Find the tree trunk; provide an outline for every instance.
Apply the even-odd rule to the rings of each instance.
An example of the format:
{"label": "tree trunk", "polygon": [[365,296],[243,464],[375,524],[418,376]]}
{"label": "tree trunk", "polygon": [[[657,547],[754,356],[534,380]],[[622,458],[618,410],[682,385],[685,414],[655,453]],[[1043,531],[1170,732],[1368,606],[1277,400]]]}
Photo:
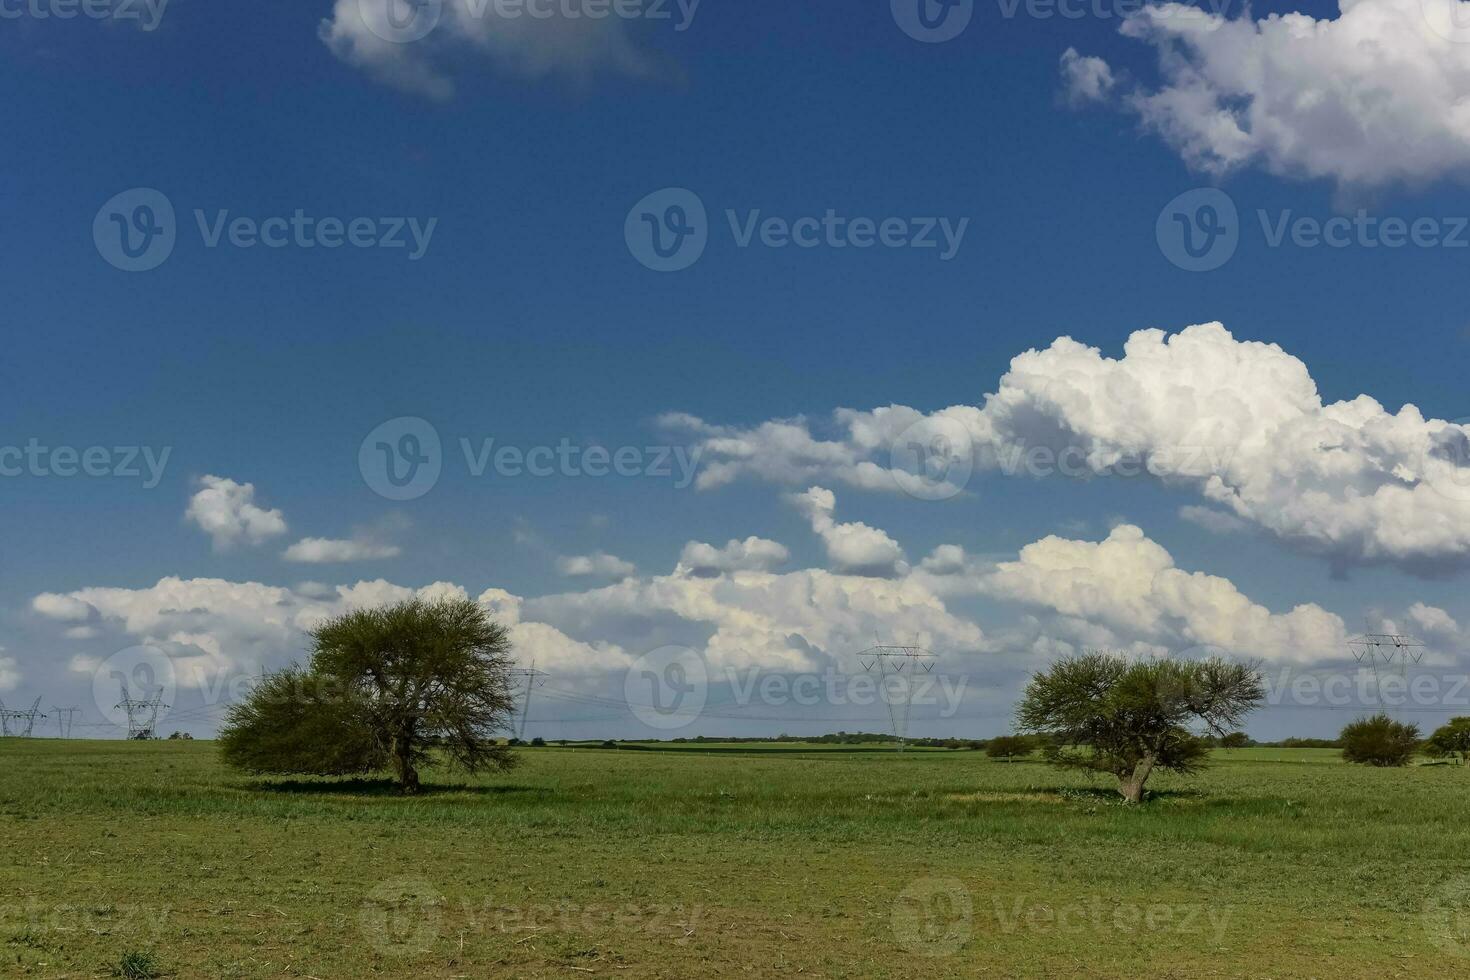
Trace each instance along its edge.
{"label": "tree trunk", "polygon": [[1120,779],[1120,793],[1128,804],[1139,804],[1142,800],[1146,782],[1156,762],[1156,756],[1151,753],[1145,755],[1136,765],[1130,777]]}
{"label": "tree trunk", "polygon": [[407,735],[400,735],[395,741],[395,765],[402,792],[406,795],[416,794],[419,790],[420,786],[418,774],[412,763],[412,744],[411,737]]}

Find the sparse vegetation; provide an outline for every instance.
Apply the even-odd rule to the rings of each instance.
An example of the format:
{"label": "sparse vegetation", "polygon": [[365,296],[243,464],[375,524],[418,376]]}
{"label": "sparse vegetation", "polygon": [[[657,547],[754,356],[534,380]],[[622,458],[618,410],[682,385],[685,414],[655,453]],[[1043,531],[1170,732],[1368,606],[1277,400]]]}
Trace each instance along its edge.
{"label": "sparse vegetation", "polygon": [[[1085,957],[1091,977],[1241,975],[1330,976],[1337,980],[1457,976],[1464,960],[1425,931],[1425,897],[1456,876],[1470,847],[1463,771],[1451,767],[1382,769],[1344,765],[1336,749],[1215,749],[1212,767],[1190,780],[1164,770],[1150,779],[1151,807],[1124,806],[1108,776],[986,759],[983,753],[888,745],[644,743],[642,751],[601,752],[592,746],[542,750],[523,768],[468,777],[430,762],[419,797],[401,798],[392,779],[311,776],[265,785],[228,771],[208,741],[102,742],[0,739],[0,890],[14,914],[0,922],[0,937],[31,929],[30,944],[0,944],[0,977],[105,977],[125,950],[145,950],[169,980],[222,977],[543,977],[584,975],[571,964],[615,976],[684,977],[693,961],[709,976],[1072,977]],[[890,916],[903,888],[928,879],[959,880],[973,897],[970,940],[952,956],[920,959],[896,940]],[[1013,909],[1088,907],[1096,900],[1112,911],[1208,903],[1226,926],[1218,944],[1207,927],[1061,929],[1042,917],[1015,927]],[[437,896],[421,952],[379,953],[364,911],[375,889],[403,881]],[[673,908],[650,928],[624,925],[630,909]],[[415,904],[391,905],[386,927],[413,929]]]}
{"label": "sparse vegetation", "polygon": [[129,951],[122,956],[116,967],[112,971],[114,976],[129,980],[152,980],[160,976],[156,961],[151,953],[137,951]]}

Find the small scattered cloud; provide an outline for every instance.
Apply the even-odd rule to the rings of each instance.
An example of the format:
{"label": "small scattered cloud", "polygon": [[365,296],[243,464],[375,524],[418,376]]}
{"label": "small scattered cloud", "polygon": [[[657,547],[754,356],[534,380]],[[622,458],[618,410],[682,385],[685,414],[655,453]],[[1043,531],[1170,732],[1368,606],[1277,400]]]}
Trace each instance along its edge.
{"label": "small scattered cloud", "polygon": [[286,533],[288,529],[282,512],[277,509],[266,509],[255,504],[256,487],[250,483],[240,483],[220,476],[206,475],[197,482],[200,488],[191,499],[184,517],[209,535],[215,551],[227,551],[239,544],[257,545]]}
{"label": "small scattered cloud", "polygon": [[813,531],[822,539],[832,569],[838,573],[890,578],[905,575],[908,569],[902,548],[884,531],[859,522],[837,523],[834,518],[836,502],[834,492],[815,485],[802,493],[788,495],[788,500],[810,520]]}
{"label": "small scattered cloud", "polygon": [[731,539],[723,548],[702,542],[690,541],[683,547],[678,566],[693,575],[707,577],[738,571],[769,572],[788,561],[790,553],[786,547],[775,541],[754,536],[742,540]]}
{"label": "small scattered cloud", "polygon": [[1225,511],[1210,507],[1195,505],[1185,505],[1178,510],[1180,517],[1216,534],[1224,535],[1239,533],[1249,529],[1250,525],[1245,521]]}
{"label": "small scattered cloud", "polygon": [[570,577],[591,577],[622,578],[636,573],[636,565],[604,552],[596,552],[588,555],[564,556],[557,559],[557,567],[561,574]]}

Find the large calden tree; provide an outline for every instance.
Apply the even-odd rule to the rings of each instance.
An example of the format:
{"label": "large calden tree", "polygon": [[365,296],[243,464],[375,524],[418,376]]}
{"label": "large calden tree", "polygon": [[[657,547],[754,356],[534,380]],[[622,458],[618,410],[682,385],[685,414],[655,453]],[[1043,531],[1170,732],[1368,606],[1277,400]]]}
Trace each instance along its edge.
{"label": "large calden tree", "polygon": [[1113,774],[1119,781],[1119,792],[1129,804],[1141,802],[1148,777],[1159,768],[1188,774],[1200,768],[1209,752],[1202,739],[1190,729],[1191,724],[1219,736],[1234,731],[1265,695],[1257,668],[1214,658],[1196,661],[1155,660],[1137,661],[1118,654],[1090,653],[1058,662],[1032,679],[1017,712],[1019,728],[1048,736],[1047,759],[1055,764]]}
{"label": "large calden tree", "polygon": [[492,620],[484,608],[470,599],[411,600],[387,607],[348,612],[313,630],[314,650],[309,664],[272,675],[231,711],[219,737],[225,762],[250,773],[337,775],[392,770],[405,794],[419,790],[419,769],[433,754],[470,772],[509,768],[515,759],[495,735],[507,729],[513,711],[507,629]]}

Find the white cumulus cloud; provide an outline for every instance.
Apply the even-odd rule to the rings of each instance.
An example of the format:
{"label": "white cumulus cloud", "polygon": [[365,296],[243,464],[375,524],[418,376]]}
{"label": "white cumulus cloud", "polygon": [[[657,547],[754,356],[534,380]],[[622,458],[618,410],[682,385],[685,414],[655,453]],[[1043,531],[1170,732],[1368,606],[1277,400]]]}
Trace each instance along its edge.
{"label": "white cumulus cloud", "polygon": [[200,488],[191,499],[184,517],[209,535],[216,550],[227,550],[240,543],[255,545],[286,533],[288,527],[280,510],[262,508],[255,503],[255,485],[207,474],[199,480]]}
{"label": "white cumulus cloud", "polygon": [[[320,23],[318,35],[336,57],[390,86],[439,101],[452,98],[456,90],[454,68],[465,61],[483,60],[501,71],[524,77],[564,76],[583,84],[602,71],[641,78],[655,73],[656,61],[633,42],[623,17],[568,16],[553,4],[506,5],[487,0],[434,0],[416,5],[420,16],[438,17],[424,37],[418,37],[412,0],[336,0],[331,15]],[[532,7],[551,11],[550,16],[532,14]]]}
{"label": "white cumulus cloud", "polygon": [[789,550],[778,542],[754,536],[742,540],[733,539],[721,548],[705,542],[690,541],[683,547],[679,562],[679,567],[694,575],[705,577],[736,571],[750,571],[769,572],[789,560]]}
{"label": "white cumulus cloud", "polygon": [[826,488],[815,486],[801,493],[789,495],[788,500],[808,518],[814,531],[822,540],[829,560],[835,571],[845,574],[893,577],[905,574],[908,569],[902,548],[884,531],[859,522],[837,523],[834,518],[836,502],[834,493]]}
{"label": "white cumulus cloud", "polygon": [[[1151,4],[1123,21],[1121,34],[1157,49],[1160,80],[1122,95],[1123,103],[1195,168],[1217,175],[1252,164],[1282,176],[1330,179],[1343,186],[1369,187],[1398,183],[1422,183],[1470,168],[1470,26],[1470,4],[1461,0],[1341,0],[1339,17],[1318,19],[1301,13],[1272,14],[1258,20],[1246,15],[1233,19],[1178,3]],[[1099,83],[1106,64],[1077,56],[1062,66],[1074,91],[1105,92]]]}
{"label": "white cumulus cloud", "polygon": [[1193,490],[1219,514],[1265,530],[1293,547],[1326,558],[1337,567],[1390,562],[1413,572],[1433,574],[1470,564],[1470,426],[1426,417],[1412,404],[1392,411],[1368,395],[1325,403],[1305,363],[1273,344],[1238,340],[1218,322],[1193,326],[1173,335],[1154,329],[1134,332],[1117,358],[1066,337],[1018,356],[982,406],[955,406],[930,414],[898,404],[866,411],[839,409],[819,435],[805,419],[772,421],[750,428],[718,426],[681,416],[665,422],[695,433],[706,462],[706,490],[746,475],[787,484],[819,478],[865,489],[900,490],[904,484],[893,477],[894,445],[921,420],[938,420],[969,435],[975,470],[1022,477],[1150,479]]}
{"label": "white cumulus cloud", "polygon": [[620,578],[634,574],[636,566],[632,563],[603,552],[597,552],[585,555],[564,556],[557,559],[557,566],[562,575],[572,577],[603,577]]}

